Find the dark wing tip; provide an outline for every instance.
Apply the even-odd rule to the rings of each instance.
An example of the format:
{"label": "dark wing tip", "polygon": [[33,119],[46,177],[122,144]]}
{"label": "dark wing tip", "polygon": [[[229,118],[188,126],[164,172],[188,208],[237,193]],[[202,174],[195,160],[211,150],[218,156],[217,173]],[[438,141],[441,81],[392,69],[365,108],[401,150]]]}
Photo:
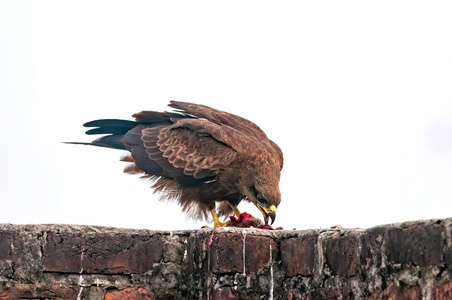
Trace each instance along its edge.
{"label": "dark wing tip", "polygon": [[89,135],[102,134],[111,134],[116,135],[121,134],[125,134],[131,129],[130,127],[110,126],[107,126],[103,127],[99,127],[93,128],[85,132],[85,134]]}
{"label": "dark wing tip", "polygon": [[120,141],[121,136],[117,135],[108,135],[95,140],[90,143],[88,142],[63,142],[61,143],[68,144],[85,145],[101,147],[117,149],[122,150],[126,150],[126,148],[124,144]]}
{"label": "dark wing tip", "polygon": [[110,119],[97,119],[99,120],[95,120],[87,122],[82,125],[85,127],[126,127],[131,128],[137,125],[137,122],[128,120]]}

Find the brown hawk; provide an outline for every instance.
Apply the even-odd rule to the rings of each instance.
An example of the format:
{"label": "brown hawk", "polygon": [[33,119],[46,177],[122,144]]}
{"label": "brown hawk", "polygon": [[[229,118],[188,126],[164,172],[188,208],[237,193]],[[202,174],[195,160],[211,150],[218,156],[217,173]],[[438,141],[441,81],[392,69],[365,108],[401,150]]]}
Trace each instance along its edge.
{"label": "brown hawk", "polygon": [[[283,166],[283,155],[279,147],[255,124],[239,116],[197,104],[175,101],[171,101],[169,106],[176,109],[172,112],[143,111],[132,116],[135,120],[100,119],[85,123],[84,127],[94,127],[85,133],[89,135],[98,134],[105,135],[89,143],[77,143],[117,149],[127,150],[131,153],[120,160],[131,163],[124,169],[125,173],[142,175],[153,180],[153,190],[160,192],[162,200],[177,200],[184,210],[196,218],[207,218],[210,211],[215,227],[228,225],[220,222],[218,216],[227,216],[233,212],[239,217],[238,204],[243,200],[254,203],[262,213],[266,224],[269,218],[274,222],[276,209],[281,199],[279,188],[280,173]],[[220,202],[217,215],[216,202]]]}

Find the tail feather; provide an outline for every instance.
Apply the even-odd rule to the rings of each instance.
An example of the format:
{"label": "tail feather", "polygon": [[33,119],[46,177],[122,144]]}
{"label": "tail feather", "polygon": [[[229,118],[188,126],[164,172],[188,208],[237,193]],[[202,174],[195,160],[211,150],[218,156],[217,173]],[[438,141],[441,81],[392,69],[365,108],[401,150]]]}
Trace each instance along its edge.
{"label": "tail feather", "polygon": [[85,132],[85,134],[89,135],[102,134],[111,134],[115,135],[120,134],[124,134],[128,132],[131,128],[129,127],[118,127],[110,126],[107,126],[103,127],[99,127],[91,129]]}
{"label": "tail feather", "polygon": [[93,120],[82,125],[85,127],[125,127],[130,129],[131,128],[135,127],[137,124],[137,122],[128,120],[110,119],[100,119],[96,120]]}
{"label": "tail feather", "polygon": [[94,146],[110,148],[115,149],[126,150],[125,146],[121,140],[124,135],[130,130],[139,124],[138,122],[126,120],[110,119],[100,119],[85,123],[83,126],[88,127],[96,127],[86,131],[86,134],[91,135],[100,134],[104,134],[104,136],[94,140],[90,143],[80,142],[65,142],[71,144],[90,145]]}
{"label": "tail feather", "polygon": [[173,124],[173,119],[184,117],[190,117],[184,113],[172,112],[143,111],[133,115],[136,121],[115,119],[100,119],[87,122],[82,126],[91,128],[85,132],[88,135],[94,135],[98,134],[105,135],[89,143],[79,142],[66,142],[72,144],[90,145],[95,146],[111,148],[116,149],[127,150],[124,144],[121,140],[130,130],[139,125],[157,126],[158,125],[168,125]]}
{"label": "tail feather", "polygon": [[63,142],[61,143],[67,144],[86,145],[102,147],[110,148],[115,149],[126,150],[126,148],[122,142],[121,141],[122,135],[109,135],[97,139],[91,142],[92,143],[86,142]]}
{"label": "tail feather", "polygon": [[93,145],[102,147],[106,147],[115,149],[126,150],[126,146],[122,143],[121,139],[124,135],[108,135],[99,138],[93,141],[92,142]]}

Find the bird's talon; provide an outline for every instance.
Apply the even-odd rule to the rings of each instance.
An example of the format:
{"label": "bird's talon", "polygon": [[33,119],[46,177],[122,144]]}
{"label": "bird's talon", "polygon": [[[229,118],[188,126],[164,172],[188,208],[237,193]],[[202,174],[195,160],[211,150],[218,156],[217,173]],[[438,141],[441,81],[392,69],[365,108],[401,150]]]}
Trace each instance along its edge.
{"label": "bird's talon", "polygon": [[229,221],[223,222],[220,221],[217,214],[215,209],[212,209],[211,212],[214,223],[214,227],[225,227],[229,225]]}
{"label": "bird's talon", "polygon": [[229,226],[229,221],[223,222],[217,221],[219,222],[214,222],[214,227],[225,227]]}

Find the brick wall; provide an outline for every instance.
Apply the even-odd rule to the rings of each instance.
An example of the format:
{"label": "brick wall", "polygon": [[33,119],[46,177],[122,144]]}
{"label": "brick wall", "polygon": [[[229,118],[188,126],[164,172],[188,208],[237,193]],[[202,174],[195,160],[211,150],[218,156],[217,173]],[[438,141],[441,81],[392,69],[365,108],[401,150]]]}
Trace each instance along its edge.
{"label": "brick wall", "polygon": [[365,229],[282,231],[269,231],[254,229],[222,228],[216,230],[210,245],[212,229],[166,232],[66,225],[0,225],[0,299],[239,299],[452,299],[452,219],[445,219],[394,224]]}

